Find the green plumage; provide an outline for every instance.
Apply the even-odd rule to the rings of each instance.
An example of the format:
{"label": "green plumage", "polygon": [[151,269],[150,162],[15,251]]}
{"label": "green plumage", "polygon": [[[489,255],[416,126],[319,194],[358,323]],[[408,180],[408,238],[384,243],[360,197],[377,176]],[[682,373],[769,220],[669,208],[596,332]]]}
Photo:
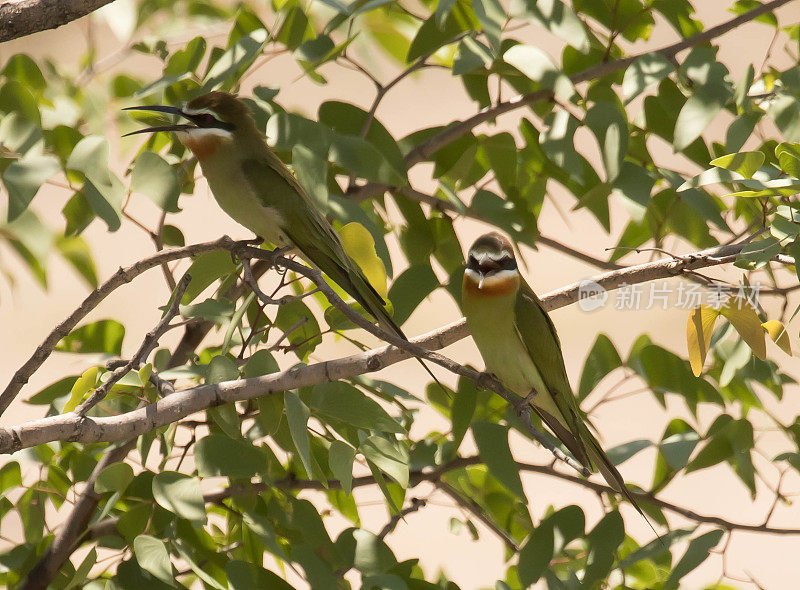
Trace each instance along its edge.
{"label": "green plumage", "polygon": [[[488,284],[492,279],[486,278],[483,287],[479,288],[473,277],[465,276],[462,298],[462,307],[469,329],[486,365],[486,370],[494,374],[506,388],[522,397],[527,397],[534,390],[530,405],[547,426],[579,462],[592,471],[600,471],[610,486],[625,496],[643,516],[641,509],[626,487],[622,476],[610,461],[599,443],[589,429],[570,386],[563,358],[561,346],[555,327],[536,294],[518,274],[513,274],[506,284],[505,291],[501,284]],[[518,288],[507,287],[511,281],[518,281]],[[490,268],[487,277],[492,277],[497,271]],[[505,239],[495,234],[488,234],[496,239]],[[481,240],[491,243],[485,235]]]}

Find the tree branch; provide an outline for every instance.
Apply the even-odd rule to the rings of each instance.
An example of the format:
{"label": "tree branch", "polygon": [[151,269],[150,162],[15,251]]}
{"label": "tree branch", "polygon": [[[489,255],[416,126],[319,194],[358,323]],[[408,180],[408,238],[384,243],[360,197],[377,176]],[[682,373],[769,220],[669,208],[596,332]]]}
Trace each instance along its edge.
{"label": "tree branch", "polygon": [[101,460],[97,464],[86,482],[85,487],[66,521],[57,532],[54,539],[35,566],[30,571],[18,590],[45,590],[49,585],[64,562],[72,552],[78,540],[84,535],[101,496],[95,491],[94,486],[100,472],[106,467],[122,460],[136,444],[135,438],[117,447],[107,449]]}
{"label": "tree branch", "polygon": [[[282,479],[273,481],[231,485],[225,488],[204,493],[203,498],[205,503],[220,504],[224,499],[246,497],[277,489],[284,490],[334,490],[343,489],[339,480],[327,480],[324,485],[317,480],[304,480],[293,477]],[[714,525],[729,531],[738,531],[782,535],[800,535],[800,529],[770,527],[765,524],[755,525],[733,522],[714,516],[704,515],[658,498],[646,492],[628,489],[635,498],[699,523]],[[478,456],[457,458],[434,469],[411,471],[409,475],[409,490],[423,482],[432,482],[440,489],[449,495],[447,489],[451,490],[463,501],[462,496],[451,486],[442,481],[442,476],[447,473],[470,466],[484,464]],[[521,462],[516,462],[518,469],[523,472],[536,473],[568,481],[592,490],[596,492],[616,494],[615,490],[609,486],[556,470],[551,466],[539,465]],[[87,530],[83,540],[96,539],[116,532],[117,517],[110,517],[96,523]],[[353,477],[352,488],[375,485],[374,475]],[[489,527],[494,530],[496,525]]]}
{"label": "tree branch", "polygon": [[163,263],[194,256],[220,249],[231,249],[236,242],[226,235],[217,240],[159,252],[128,267],[121,268],[104,283],[88,295],[77,309],[55,328],[33,354],[14,375],[5,389],[0,395],[0,415],[2,415],[31,376],[49,356],[61,339],[67,335],[104,299],[112,292],[144,272]]}
{"label": "tree branch", "polygon": [[[422,356],[438,363],[452,363],[456,372],[472,378],[475,374],[466,374],[467,368],[428,351],[443,348],[467,336],[466,322],[462,319],[412,340],[401,348],[390,345],[338,359],[307,365],[298,365],[287,370],[259,377],[199,386],[177,392],[152,404],[118,416],[82,418],[73,413],[52,416],[0,429],[0,453],[9,453],[55,440],[69,440],[83,442],[115,441],[130,438],[171,423],[212,406],[234,401],[242,401],[277,392],[304,387],[376,371],[422,352]],[[679,257],[672,257],[601,274],[591,279],[607,290],[613,290],[624,284],[633,284],[680,275],[687,271],[716,266],[733,261],[745,242],[708,249]],[[541,299],[545,310],[558,309],[578,300],[581,281],[547,294]],[[295,268],[309,268],[295,261],[284,261]]]}
{"label": "tree branch", "polygon": [[53,29],[80,18],[111,2],[113,0],[6,0],[0,4],[0,43],[49,29]]}
{"label": "tree branch", "polygon": [[[773,0],[700,33],[664,48],[596,65],[576,73],[569,77],[573,85],[602,77],[625,69],[637,59],[643,55],[659,53],[668,59],[674,59],[677,54],[686,49],[705,43],[782,6],[794,0]],[[549,100],[552,96],[552,90],[543,89],[519,96],[486,108],[465,120],[454,122],[413,149],[406,156],[406,167],[410,168],[427,159],[438,150],[469,132],[474,128],[501,115],[541,100]],[[367,183],[345,195],[356,200],[364,200],[382,194],[391,188],[388,184]]]}
{"label": "tree branch", "polygon": [[146,360],[151,351],[158,345],[158,341],[169,328],[170,321],[178,314],[181,299],[192,277],[186,272],[177,285],[173,293],[173,300],[169,307],[153,330],[147,333],[138,350],[128,362],[114,370],[111,376],[74,410],[78,416],[84,416],[87,412],[104,398],[113,386],[130,371],[138,369]]}

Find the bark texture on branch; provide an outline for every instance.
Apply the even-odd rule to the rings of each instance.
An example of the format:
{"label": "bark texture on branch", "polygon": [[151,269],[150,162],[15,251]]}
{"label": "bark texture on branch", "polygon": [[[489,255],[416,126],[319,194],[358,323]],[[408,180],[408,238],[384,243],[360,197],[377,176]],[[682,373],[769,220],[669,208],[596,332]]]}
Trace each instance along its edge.
{"label": "bark texture on branch", "polygon": [[67,24],[84,16],[111,2],[113,0],[5,0],[0,3],[0,43]]}
{"label": "bark texture on branch", "polygon": [[[299,365],[287,370],[259,377],[196,387],[180,391],[145,407],[117,416],[91,418],[69,413],[27,422],[17,426],[0,429],[0,453],[9,453],[48,442],[63,440],[85,442],[114,441],[131,438],[182,419],[205,408],[233,401],[242,401],[273,393],[351,377],[380,369],[413,356],[412,352],[390,345],[338,359],[307,365]],[[625,284],[634,284],[680,275],[685,271],[721,265],[733,261],[747,241],[709,249],[678,257],[674,257],[612,271],[591,278],[608,291]],[[464,318],[410,341],[428,350],[441,349],[467,336],[468,332]],[[545,309],[550,310],[563,307],[578,300],[581,282],[572,284],[543,296],[542,302]]]}

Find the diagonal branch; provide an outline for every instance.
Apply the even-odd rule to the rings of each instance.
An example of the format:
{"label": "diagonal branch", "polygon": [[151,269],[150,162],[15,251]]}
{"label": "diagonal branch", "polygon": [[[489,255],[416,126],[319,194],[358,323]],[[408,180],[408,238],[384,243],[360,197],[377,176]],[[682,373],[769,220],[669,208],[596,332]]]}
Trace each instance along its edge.
{"label": "diagonal branch", "polygon": [[[205,503],[219,504],[226,499],[246,497],[278,489],[283,490],[342,490],[341,482],[337,480],[329,480],[324,483],[316,480],[306,480],[290,477],[268,482],[237,484],[204,493],[203,498]],[[800,535],[800,528],[783,528],[771,527],[765,524],[755,525],[727,520],[719,517],[701,514],[678,505],[658,498],[647,492],[629,489],[632,495],[637,499],[699,523],[717,526],[728,531],[737,531],[781,535]],[[409,489],[425,482],[430,482],[446,493],[447,488],[455,492],[461,500],[465,499],[458,491],[442,481],[442,476],[450,472],[483,463],[478,456],[456,458],[434,469],[414,470],[409,473]],[[616,494],[615,490],[609,486],[556,470],[551,466],[517,462],[516,465],[521,472],[536,473],[568,481],[600,493]],[[92,525],[86,532],[83,542],[116,533],[117,517],[109,517]],[[351,485],[355,488],[375,485],[376,481],[372,475],[353,477]]]}
{"label": "diagonal branch", "polygon": [[56,28],[78,19],[110,3],[113,0],[7,0],[0,3],[0,43],[49,29]]}
{"label": "diagonal branch", "polygon": [[143,364],[150,353],[158,345],[158,341],[169,328],[170,321],[178,314],[181,300],[192,277],[186,272],[177,285],[173,293],[173,300],[165,313],[153,330],[147,333],[139,348],[130,360],[122,366],[114,370],[109,379],[99,387],[82,403],[74,411],[79,416],[84,416],[87,412],[104,398],[113,386],[123,377],[132,370],[136,370]]}
{"label": "diagonal branch", "polygon": [[73,312],[51,332],[33,354],[14,375],[0,396],[0,415],[2,415],[28,380],[49,356],[60,340],[71,332],[81,320],[112,292],[123,285],[130,282],[143,272],[167,262],[190,257],[221,249],[230,249],[237,243],[226,235],[217,240],[159,252],[128,267],[121,268],[104,283],[88,295],[77,309]]}
{"label": "diagonal branch", "polygon": [[[569,76],[573,84],[577,84],[602,77],[625,69],[641,56],[658,53],[671,60],[683,50],[703,44],[788,3],[793,0],[772,0],[716,26],[681,41],[658,50],[650,51],[608,62],[598,64]],[[485,108],[469,118],[451,124],[411,150],[406,157],[406,167],[410,168],[427,159],[438,150],[466,134],[474,128],[499,116],[538,101],[552,99],[553,93],[548,89],[542,89],[523,95],[519,95],[508,100]],[[363,200],[377,196],[390,189],[389,185],[374,183],[367,183],[347,193],[348,197],[357,200]]]}
{"label": "diagonal branch", "polygon": [[124,459],[127,454],[136,446],[136,438],[118,446],[107,449],[87,480],[84,488],[66,521],[58,531],[54,538],[37,563],[30,571],[18,590],[45,590],[49,585],[64,562],[72,552],[77,543],[87,529],[92,515],[96,508],[101,496],[95,491],[94,486],[101,471],[106,467]]}
{"label": "diagonal branch", "polygon": [[[444,357],[428,352],[443,348],[467,336],[466,322],[462,319],[414,339],[403,348],[389,345],[339,359],[299,366],[260,377],[199,386],[177,392],[152,404],[118,416],[82,418],[73,413],[51,416],[0,429],[0,453],[9,453],[48,442],[66,440],[84,442],[115,441],[136,436],[179,420],[212,406],[233,401],[242,401],[277,392],[304,387],[372,372],[414,356],[419,352],[435,362],[454,363]],[[591,279],[607,290],[613,290],[624,284],[633,284],[680,275],[685,272],[732,262],[745,244],[741,242],[704,250],[680,257],[671,257],[598,275]],[[581,281],[545,295],[542,299],[543,307],[549,311],[578,301]],[[459,369],[460,365],[455,363],[458,374],[474,377]],[[299,267],[308,268],[299,263],[293,263]]]}

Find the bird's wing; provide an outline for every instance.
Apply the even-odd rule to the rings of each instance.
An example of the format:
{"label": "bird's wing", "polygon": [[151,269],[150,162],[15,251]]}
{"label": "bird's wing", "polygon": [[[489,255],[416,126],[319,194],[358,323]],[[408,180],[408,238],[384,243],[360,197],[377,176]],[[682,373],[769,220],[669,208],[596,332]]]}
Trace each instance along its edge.
{"label": "bird's wing", "polygon": [[[541,416],[545,422],[570,450],[577,460],[592,468],[590,455],[585,445],[582,434],[585,429],[580,409],[570,386],[556,329],[533,290],[523,281],[517,294],[514,310],[514,315],[519,336],[548,390],[536,392],[541,396],[549,396],[555,406],[554,418],[559,424],[552,424],[553,420],[549,417]],[[565,428],[575,441],[575,445],[561,437]],[[540,404],[537,412],[548,414],[546,404]]]}
{"label": "bird's wing", "polygon": [[[242,163],[243,174],[264,206],[274,208],[284,221],[281,225],[282,230],[305,257],[333,280],[367,310],[383,329],[406,340],[406,335],[387,311],[385,301],[366,277],[357,263],[346,253],[338,235],[322,215],[302,186],[281,160],[265,147],[258,157],[245,159]],[[423,360],[417,358],[422,367],[442,389],[447,391]]]}
{"label": "bird's wing", "polygon": [[519,335],[549,391],[536,393],[540,395],[549,395],[561,416],[552,416],[541,406],[534,408],[545,423],[579,461],[588,468],[599,470],[610,486],[627,498],[640,514],[647,519],[637,502],[626,486],[623,478],[606,454],[583,420],[582,414],[568,380],[559,339],[552,321],[533,290],[523,281],[515,303],[515,317]]}
{"label": "bird's wing", "polygon": [[398,335],[403,335],[386,311],[384,300],[369,282],[356,262],[346,254],[338,235],[323,217],[306,192],[291,172],[276,155],[266,151],[262,156],[243,160],[242,167],[245,178],[264,206],[273,208],[282,219],[281,228],[302,254],[347,292],[377,319],[380,325]]}

